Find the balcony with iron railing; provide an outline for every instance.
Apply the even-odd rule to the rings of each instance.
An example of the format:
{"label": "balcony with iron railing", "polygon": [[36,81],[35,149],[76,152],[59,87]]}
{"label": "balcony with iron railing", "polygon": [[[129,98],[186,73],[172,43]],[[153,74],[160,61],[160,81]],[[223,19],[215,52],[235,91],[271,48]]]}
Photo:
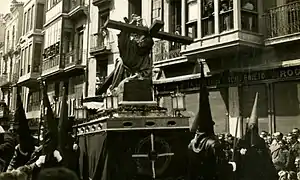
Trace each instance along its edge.
{"label": "balcony with iron railing", "polygon": [[1,74],[0,77],[0,86],[1,88],[6,87],[7,87],[12,84],[10,77],[8,73],[4,73],[6,74]]}
{"label": "balcony with iron railing", "polygon": [[59,73],[63,71],[64,63],[65,62],[61,60],[61,56],[58,54],[47,58],[43,60],[42,65],[42,76],[50,76],[50,75]]}
{"label": "balcony with iron railing", "polygon": [[70,0],[70,5],[69,14],[68,12],[69,18],[70,18],[74,20],[79,18],[82,17],[86,17],[86,16],[88,13],[88,7],[86,3],[85,5],[85,0]]}
{"label": "balcony with iron railing", "polygon": [[160,41],[156,41],[153,47],[153,62],[157,62],[161,61],[168,60],[176,58],[181,57],[180,50],[181,52],[181,44],[179,43],[171,42],[163,40],[158,40]]}
{"label": "balcony with iron railing", "polygon": [[90,46],[91,46],[90,50],[90,54],[94,56],[100,55],[107,54],[111,53],[111,45],[112,39],[110,38],[111,32],[108,30],[104,28],[100,30],[101,31],[92,35],[91,36],[91,42]]}
{"label": "balcony with iron railing", "polygon": [[288,42],[298,40],[300,39],[300,1],[297,1],[273,8],[269,9],[267,13],[264,15],[266,24],[266,39],[265,41],[266,45],[274,45],[280,43]]}
{"label": "balcony with iron railing", "polygon": [[38,85],[38,78],[40,75],[40,59],[32,59],[31,62],[31,64],[29,64],[25,67],[20,68],[19,76],[18,81],[18,85],[23,86],[30,87],[28,88]]}
{"label": "balcony with iron railing", "polygon": [[86,50],[84,49],[75,47],[73,50],[63,54],[64,68],[64,72],[67,73],[71,73],[70,75],[72,75],[72,73],[78,73],[83,72],[85,65],[83,65],[83,59],[86,55]]}
{"label": "balcony with iron railing", "polygon": [[43,77],[50,76],[56,74],[58,74],[63,71],[64,66],[64,62],[62,59],[60,51],[60,42],[58,42],[44,49],[43,58],[43,60],[41,66],[41,76]]}

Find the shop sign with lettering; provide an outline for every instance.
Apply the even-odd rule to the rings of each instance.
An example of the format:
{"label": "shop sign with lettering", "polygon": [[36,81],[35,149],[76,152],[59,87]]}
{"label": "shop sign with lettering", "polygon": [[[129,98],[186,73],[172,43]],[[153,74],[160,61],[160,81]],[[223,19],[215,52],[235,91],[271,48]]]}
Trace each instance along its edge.
{"label": "shop sign with lettering", "polygon": [[[300,78],[300,66],[295,67],[287,67],[275,69],[270,69],[261,71],[257,71],[239,72],[225,72],[220,74],[216,74],[212,76],[207,78],[207,82],[206,82],[208,86],[217,87],[227,86],[234,85],[243,85],[256,83],[260,83],[263,81],[267,81],[269,80],[276,81],[292,80]],[[175,90],[178,86],[180,90],[195,90],[199,89],[200,85],[200,79],[192,79],[190,80],[186,80],[179,82],[175,82],[163,84],[156,85],[157,89],[159,93],[163,92],[167,93]]]}

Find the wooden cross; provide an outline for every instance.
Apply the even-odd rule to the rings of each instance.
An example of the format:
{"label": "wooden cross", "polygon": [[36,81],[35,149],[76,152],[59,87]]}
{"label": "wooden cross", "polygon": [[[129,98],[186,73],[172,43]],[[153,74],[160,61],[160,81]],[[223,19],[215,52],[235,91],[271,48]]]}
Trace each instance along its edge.
{"label": "wooden cross", "polygon": [[138,26],[121,22],[122,21],[107,20],[104,26],[104,27],[121,30],[133,33],[142,34],[150,34],[151,37],[170,41],[184,44],[188,45],[192,43],[193,41],[193,39],[189,37],[185,36],[178,35],[160,31],[160,29],[164,26],[164,22],[157,20],[154,21],[150,28],[142,26]]}
{"label": "wooden cross", "polygon": [[150,160],[151,164],[152,174],[152,178],[155,179],[156,177],[155,163],[157,159],[157,158],[162,157],[169,156],[173,156],[176,154],[172,153],[160,153],[160,154],[155,151],[154,143],[155,145],[154,135],[155,134],[151,133],[151,140],[150,138],[151,146],[151,150],[149,154],[133,154],[132,157],[135,158],[148,158]]}

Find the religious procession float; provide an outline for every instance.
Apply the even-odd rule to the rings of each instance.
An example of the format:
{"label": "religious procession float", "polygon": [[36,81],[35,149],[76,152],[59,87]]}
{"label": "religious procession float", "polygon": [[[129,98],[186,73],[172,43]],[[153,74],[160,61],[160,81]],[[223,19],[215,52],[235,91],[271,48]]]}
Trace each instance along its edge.
{"label": "religious procession float", "polygon": [[126,18],[125,23],[109,20],[106,24],[107,27],[121,30],[118,40],[121,60],[117,64],[115,69],[104,84],[102,88],[104,89],[103,100],[104,107],[96,113],[93,117],[74,126],[79,140],[79,145],[81,153],[80,160],[82,176],[95,180],[106,179],[118,180],[123,179],[182,179],[186,176],[187,152],[189,142],[192,138],[189,129],[189,117],[183,116],[180,112],[185,110],[184,99],[184,95],[176,91],[172,96],[172,101],[173,113],[168,113],[168,110],[159,106],[154,94],[151,77],[152,65],[151,60],[149,55],[153,45],[152,37],[157,37],[163,39],[170,39],[187,44],[193,42],[190,38],[172,35],[159,31],[164,23],[157,21],[149,29],[139,24],[139,17],[133,17],[134,20],[129,23]]}

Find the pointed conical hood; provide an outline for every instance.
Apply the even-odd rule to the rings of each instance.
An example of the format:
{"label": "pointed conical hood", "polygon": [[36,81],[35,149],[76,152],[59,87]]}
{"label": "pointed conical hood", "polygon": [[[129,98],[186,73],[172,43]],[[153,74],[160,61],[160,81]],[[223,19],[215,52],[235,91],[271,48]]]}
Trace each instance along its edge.
{"label": "pointed conical hood", "polygon": [[214,134],[214,130],[213,125],[214,127],[214,122],[212,118],[209,100],[209,93],[206,84],[206,79],[204,73],[204,67],[202,62],[200,62],[201,68],[200,88],[200,95],[198,112],[193,122],[191,129],[192,132],[196,132],[196,131],[205,133],[210,134]]}
{"label": "pointed conical hood", "polygon": [[248,127],[243,139],[244,139],[246,144],[250,145],[251,147],[255,146],[256,147],[264,147],[264,140],[261,139],[258,133],[258,118],[257,113],[258,97],[258,93],[256,93],[256,94],[253,106],[251,115],[248,122]]}
{"label": "pointed conical hood", "polygon": [[30,134],[29,126],[28,125],[28,121],[26,117],[25,111],[23,105],[21,97],[18,91],[17,94],[17,99],[16,108],[14,116],[14,120],[18,125],[17,129],[17,133],[21,136]]}
{"label": "pointed conical hood", "polygon": [[58,139],[57,122],[54,116],[49,100],[46,88],[45,86],[43,89],[43,107],[45,111],[44,117],[44,121],[46,124],[46,134],[44,138],[43,150],[44,154],[51,154],[57,148],[58,144]]}
{"label": "pointed conical hood", "polygon": [[59,150],[61,154],[64,159],[63,165],[68,168],[74,170],[76,165],[74,162],[74,158],[76,158],[73,153],[73,146],[74,140],[72,136],[72,123],[73,123],[72,119],[69,119],[68,114],[67,94],[67,91],[65,87],[63,87],[63,92],[62,105],[60,115],[58,130],[59,132]]}
{"label": "pointed conical hood", "polygon": [[254,130],[258,130],[258,122],[257,109],[258,97],[258,93],[257,91],[255,98],[251,114],[248,124],[248,129],[251,130],[249,129],[253,130],[256,129]]}
{"label": "pointed conical hood", "polygon": [[72,132],[72,125],[68,118],[68,111],[67,96],[66,89],[67,88],[63,87],[63,92],[62,105],[60,115],[59,123],[58,127],[59,135],[59,146],[62,151],[68,144],[73,142],[69,142],[68,139],[70,132]]}
{"label": "pointed conical hood", "polygon": [[16,121],[18,125],[17,128],[17,132],[19,136],[19,141],[21,149],[25,152],[29,152],[33,151],[34,147],[34,140],[32,136],[31,135],[30,130],[23,105],[19,92],[17,92],[17,99],[16,108],[14,116],[15,123]]}

